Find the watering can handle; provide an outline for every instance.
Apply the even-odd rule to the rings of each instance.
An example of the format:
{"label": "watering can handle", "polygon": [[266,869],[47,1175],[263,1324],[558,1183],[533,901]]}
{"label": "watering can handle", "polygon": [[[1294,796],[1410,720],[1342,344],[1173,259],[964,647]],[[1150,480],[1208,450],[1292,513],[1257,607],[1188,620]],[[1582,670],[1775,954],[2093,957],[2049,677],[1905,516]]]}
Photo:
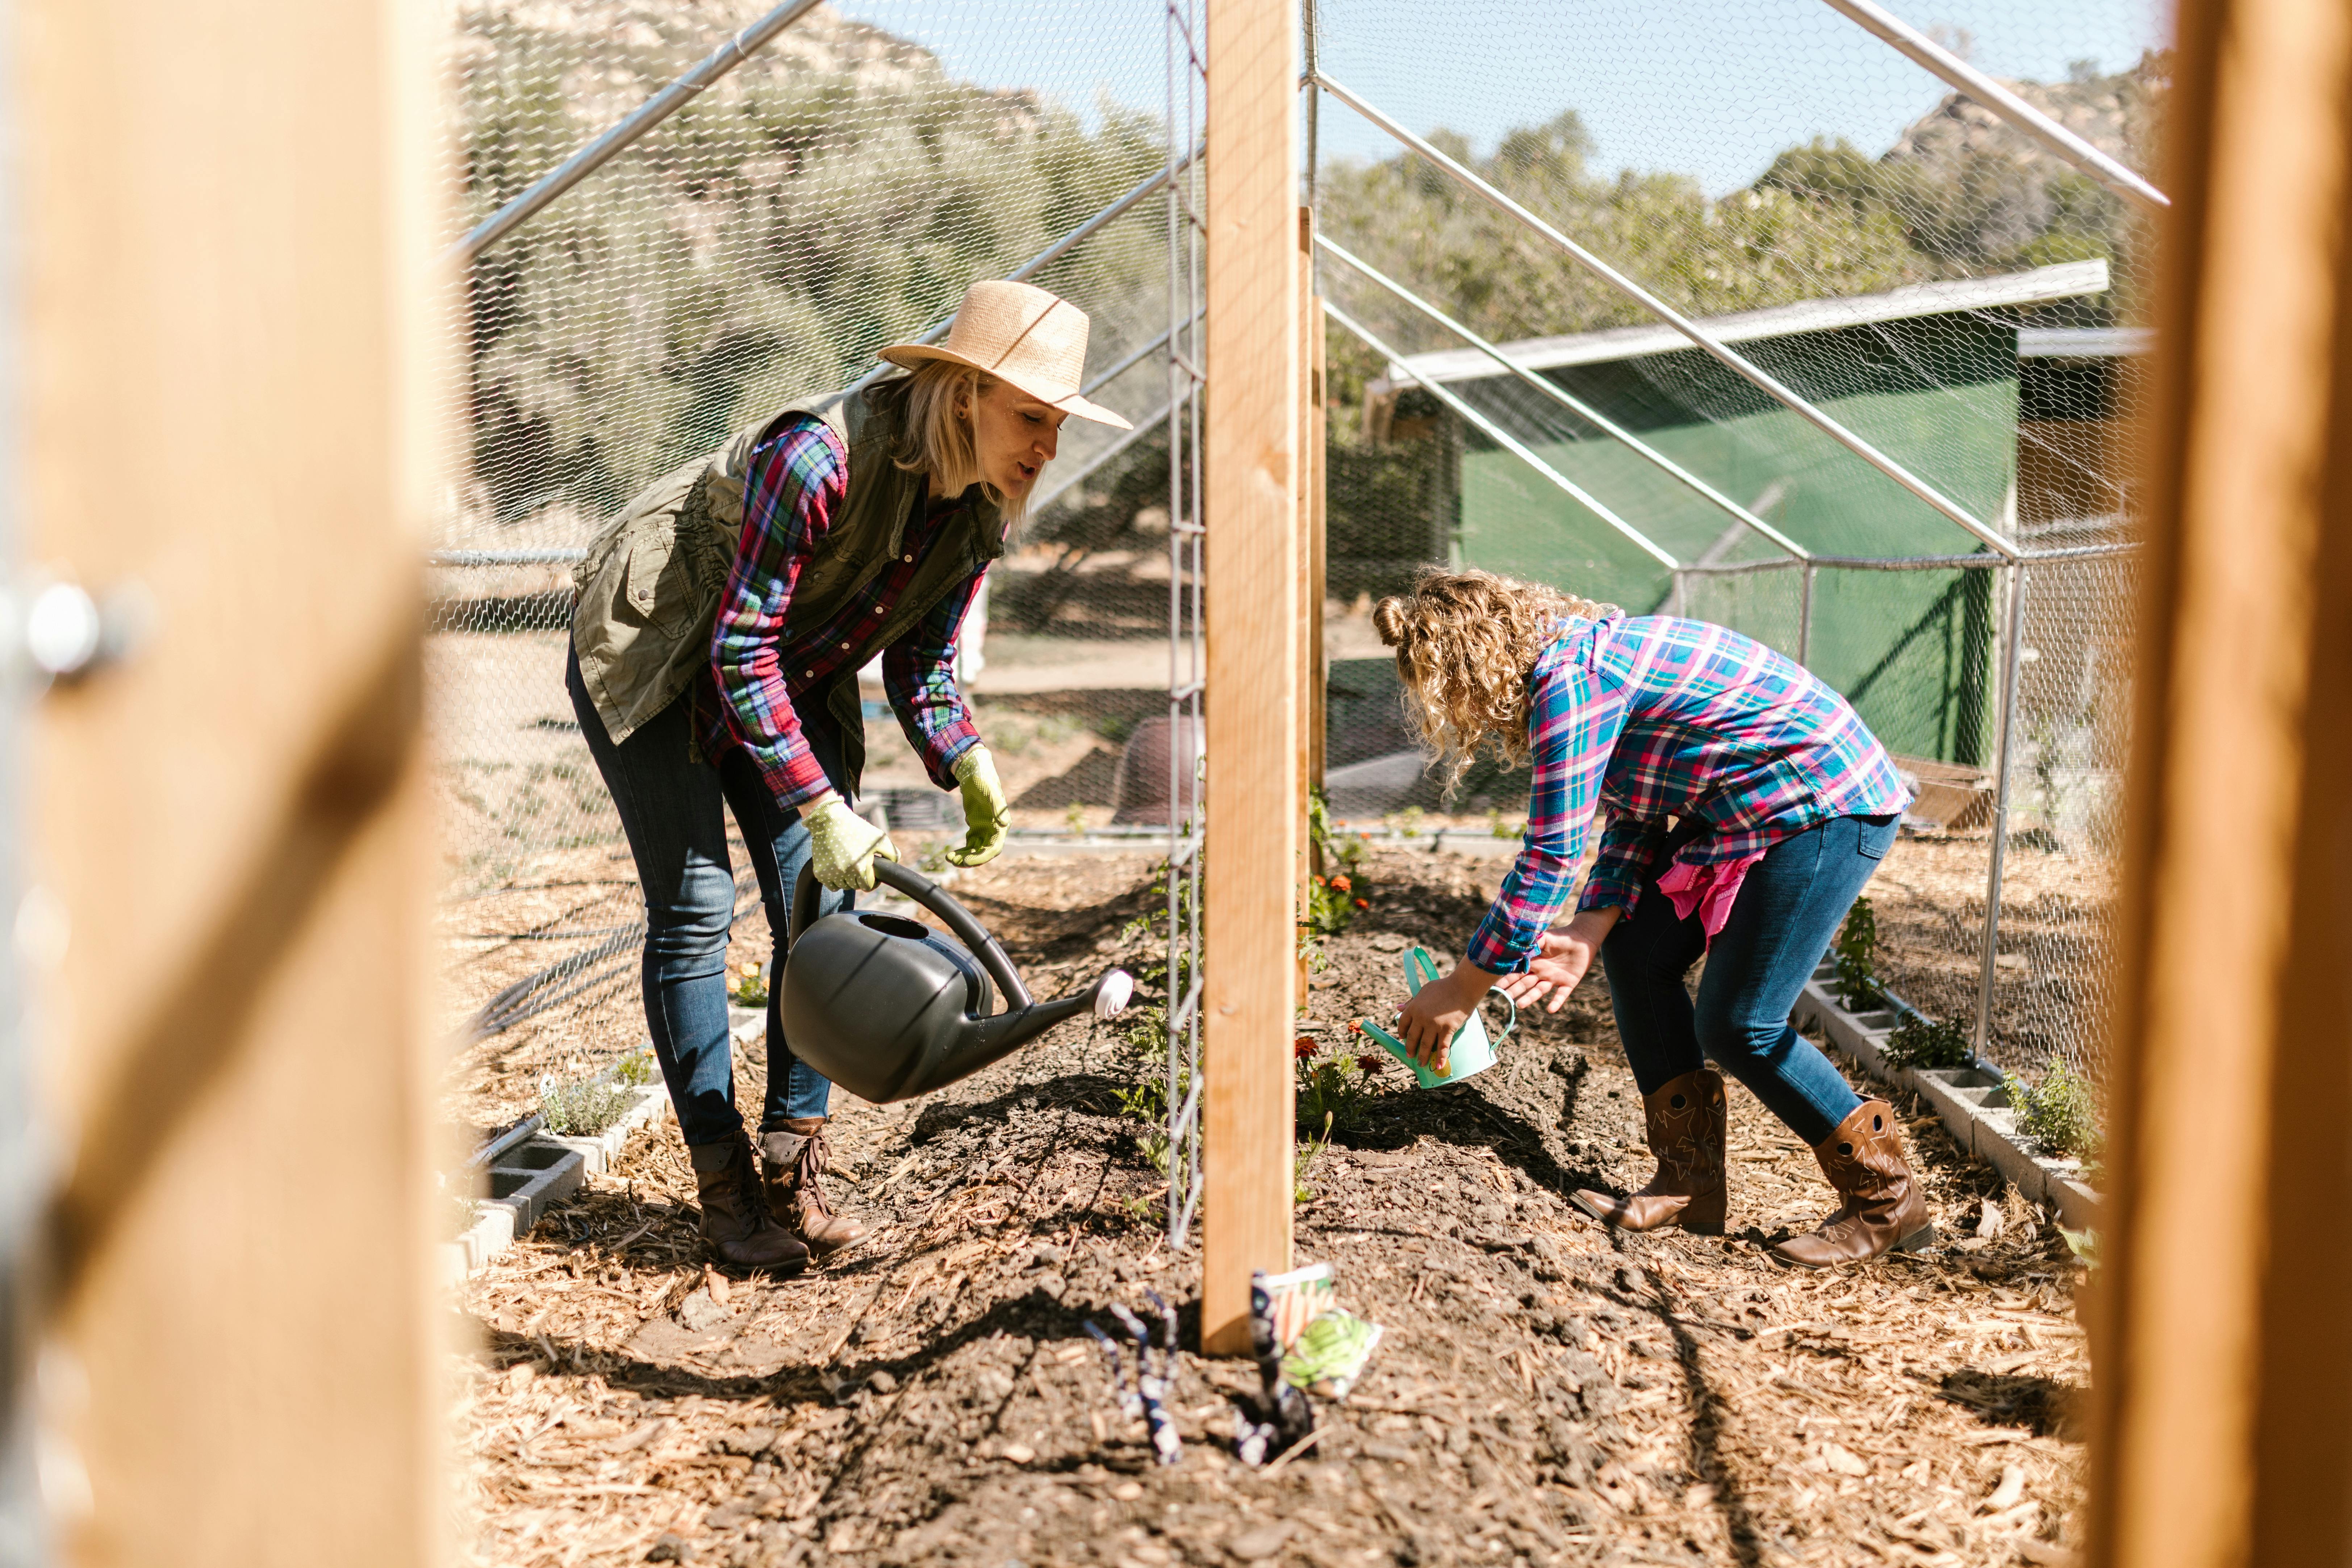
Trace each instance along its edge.
{"label": "watering can handle", "polygon": [[[914,869],[877,858],[873,863],[877,884],[892,887],[943,920],[952,933],[972,952],[1005,999],[1010,1011],[1032,1006],[1034,999],[999,942],[950,895]],[[791,927],[795,936],[816,919],[818,890],[813,861],[803,863],[793,891]]]}

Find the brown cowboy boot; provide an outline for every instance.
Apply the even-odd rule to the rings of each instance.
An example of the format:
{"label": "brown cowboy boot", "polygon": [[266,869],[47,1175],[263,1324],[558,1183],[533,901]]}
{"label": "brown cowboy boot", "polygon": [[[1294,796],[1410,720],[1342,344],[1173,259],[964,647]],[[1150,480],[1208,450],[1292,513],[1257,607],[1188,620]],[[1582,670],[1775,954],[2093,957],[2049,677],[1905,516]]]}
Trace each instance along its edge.
{"label": "brown cowboy boot", "polygon": [[1892,1106],[1883,1100],[1870,1099],[1858,1107],[1814,1151],[1825,1176],[1844,1199],[1836,1214],[1815,1231],[1776,1245],[1770,1251],[1784,1262],[1813,1268],[1873,1259],[1890,1250],[1921,1250],[1933,1242],[1933,1226],[1923,1197],[1903,1155]]}
{"label": "brown cowboy boot", "polygon": [[1644,1187],[1624,1198],[1585,1189],[1574,1194],[1571,1202],[1598,1219],[1622,1230],[1643,1232],[1676,1225],[1694,1234],[1721,1235],[1725,1226],[1727,1198],[1725,1175],[1727,1110],[1723,1079],[1715,1070],[1702,1068],[1672,1079],[1643,1100],[1648,1145],[1659,1164]]}
{"label": "brown cowboy boot", "polygon": [[761,1200],[756,1165],[747,1135],[739,1128],[731,1139],[719,1143],[688,1146],[698,1183],[703,1235],[711,1251],[724,1263],[788,1274],[803,1270],[809,1258],[809,1247],[770,1219]]}
{"label": "brown cowboy boot", "polygon": [[776,1223],[802,1240],[812,1254],[821,1258],[863,1237],[866,1228],[863,1224],[834,1211],[821,1184],[829,1158],[823,1117],[787,1119],[778,1129],[763,1132],[761,1140],[762,1181],[768,1211]]}

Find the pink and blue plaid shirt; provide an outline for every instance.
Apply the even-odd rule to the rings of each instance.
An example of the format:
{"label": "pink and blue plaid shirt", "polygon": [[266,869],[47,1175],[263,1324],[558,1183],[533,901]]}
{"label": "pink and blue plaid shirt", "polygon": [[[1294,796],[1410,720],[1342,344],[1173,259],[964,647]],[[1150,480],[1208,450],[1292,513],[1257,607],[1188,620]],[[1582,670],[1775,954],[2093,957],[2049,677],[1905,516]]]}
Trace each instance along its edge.
{"label": "pink and blue plaid shirt", "polygon": [[1844,699],[1799,665],[1753,639],[1711,623],[1671,617],[1612,616],[1598,622],[1568,617],[1528,676],[1534,772],[1525,846],[1467,948],[1468,962],[1492,973],[1522,972],[1571,889],[1595,810],[1610,814],[1579,908],[1633,910],[1666,841],[1667,818],[1699,817],[1710,829],[1675,852],[1675,862],[1700,865],[1749,859],[1779,841],[1838,816],[1899,813],[1912,797],[1889,756]]}
{"label": "pink and blue plaid shirt", "polygon": [[[877,574],[838,615],[822,625],[801,624],[791,614],[792,595],[801,571],[817,552],[846,493],[847,459],[838,437],[821,418],[805,415],[782,421],[755,447],[749,471],[738,551],[713,628],[709,660],[695,690],[698,732],[706,756],[713,760],[740,746],[759,768],[780,806],[794,809],[833,787],[809,746],[794,705],[801,697],[828,686],[903,595],[931,538],[963,501],[933,502],[908,523],[901,556]],[[908,738],[939,788],[956,788],[951,763],[980,738],[952,671],[957,636],[984,573],[984,564],[951,590],[909,633],[882,650],[882,671],[887,696]]]}

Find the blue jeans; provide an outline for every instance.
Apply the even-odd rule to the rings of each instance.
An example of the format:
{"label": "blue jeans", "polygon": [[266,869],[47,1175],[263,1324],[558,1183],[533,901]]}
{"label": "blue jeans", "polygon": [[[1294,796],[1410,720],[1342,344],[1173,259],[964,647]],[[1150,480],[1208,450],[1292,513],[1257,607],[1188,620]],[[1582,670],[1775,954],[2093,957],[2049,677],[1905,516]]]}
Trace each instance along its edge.
{"label": "blue jeans", "polygon": [[[1747,873],[1729,916],[1709,950],[1697,915],[1680,920],[1653,875],[1643,886],[1633,915],[1621,919],[1601,948],[1615,1017],[1630,1065],[1644,1096],[1711,1058],[1746,1086],[1809,1145],[1818,1145],[1862,1102],[1838,1071],[1789,1025],[1790,1012],[1852,905],[1896,837],[1896,817],[1839,817],[1778,843]],[[1694,821],[1678,828],[1656,864],[1663,873],[1672,850],[1704,828]],[[1707,959],[1694,1005],[1684,977],[1703,953]]]}
{"label": "blue jeans", "polygon": [[[691,758],[692,698],[684,695],[615,746],[584,689],[575,656],[567,658],[566,684],[584,738],[617,808],[641,883],[648,929],[642,963],[642,986],[649,1031],[687,1144],[726,1142],[743,1126],[735,1106],[726,952],[736,896],[723,815],[731,809],[751,858],[774,942],[767,1016],[768,1073],[762,1131],[793,1118],[824,1116],[829,1104],[830,1081],[793,1057],[780,1027],[778,999],[793,886],[811,852],[810,835],[797,811],[779,806],[756,767],[740,752],[730,752],[717,768]],[[820,706],[801,716],[813,752],[845,801],[839,731]],[[848,907],[854,895],[820,891],[820,913]]]}

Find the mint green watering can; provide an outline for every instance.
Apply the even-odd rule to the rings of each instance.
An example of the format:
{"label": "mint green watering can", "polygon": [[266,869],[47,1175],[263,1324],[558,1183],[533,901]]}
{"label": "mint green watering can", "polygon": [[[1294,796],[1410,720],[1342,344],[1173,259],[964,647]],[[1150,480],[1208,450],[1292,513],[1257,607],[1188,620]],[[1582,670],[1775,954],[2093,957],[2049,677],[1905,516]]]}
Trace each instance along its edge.
{"label": "mint green watering can", "polygon": [[[1413,1059],[1410,1049],[1402,1040],[1368,1019],[1358,1020],[1362,1030],[1412,1070],[1421,1086],[1425,1088],[1463,1081],[1491,1067],[1496,1059],[1496,1047],[1516,1028],[1516,1005],[1508,995],[1498,989],[1488,991],[1487,999],[1500,998],[1510,1011],[1502,1030],[1490,1040],[1480,1015],[1475,1011],[1449,1042],[1447,1072],[1436,1074]],[[1424,947],[1412,946],[1403,955],[1403,972],[1409,992],[1416,995],[1425,984],[1439,978],[1435,960]]]}

